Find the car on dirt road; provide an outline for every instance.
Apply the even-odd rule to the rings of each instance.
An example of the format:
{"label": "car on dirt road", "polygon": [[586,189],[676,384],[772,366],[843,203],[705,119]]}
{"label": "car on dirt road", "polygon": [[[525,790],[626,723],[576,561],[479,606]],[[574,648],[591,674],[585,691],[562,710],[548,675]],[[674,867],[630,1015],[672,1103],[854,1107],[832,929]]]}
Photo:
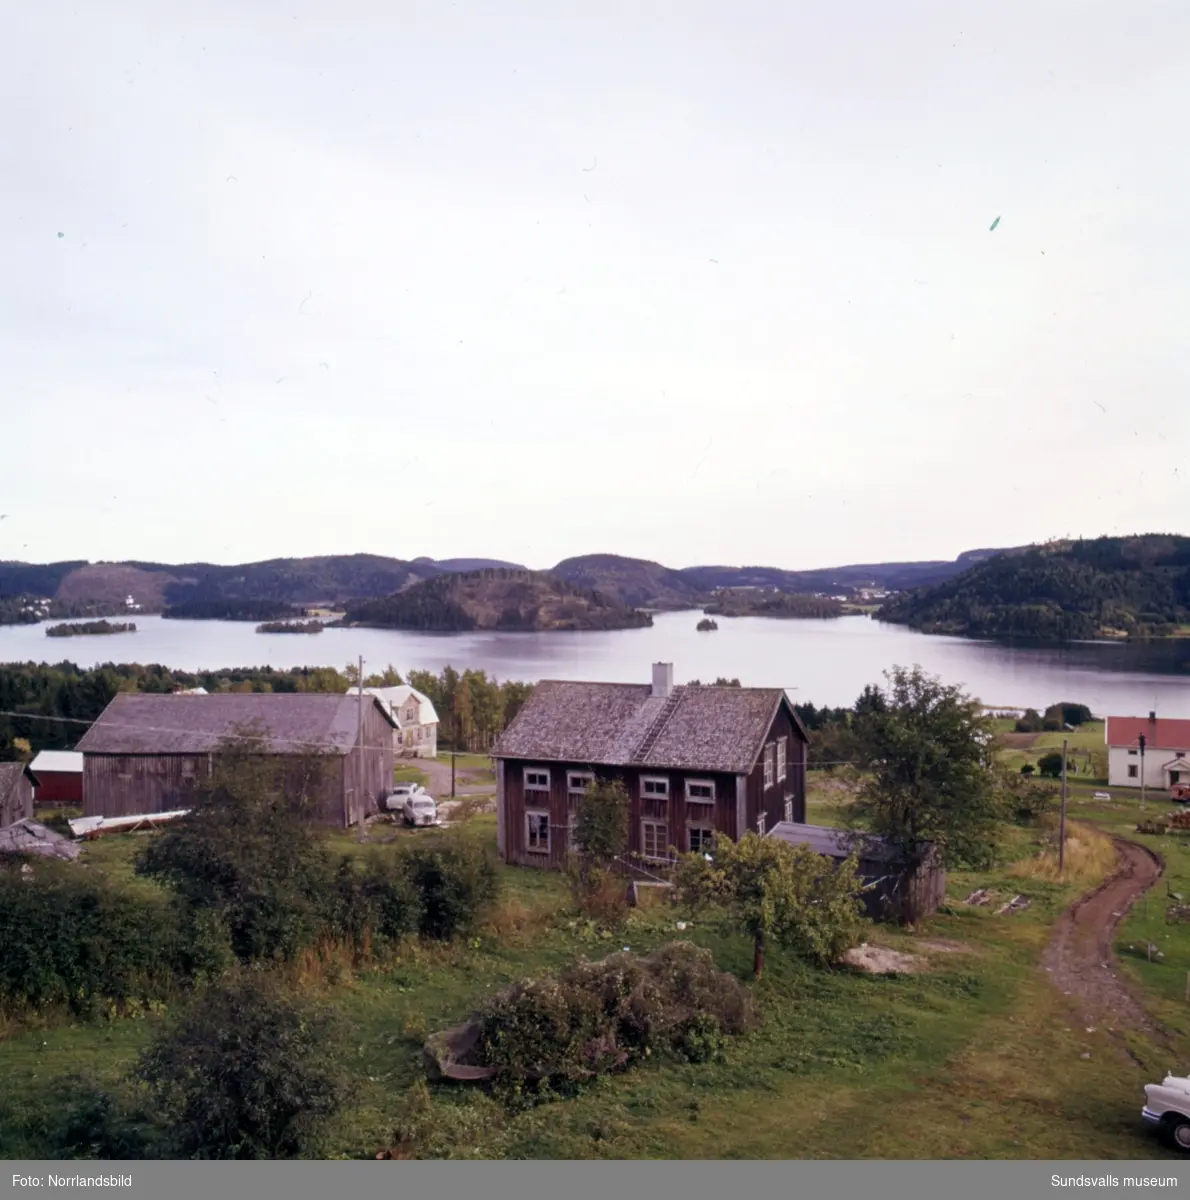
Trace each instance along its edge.
{"label": "car on dirt road", "polygon": [[1172,1147],[1185,1153],[1190,1153],[1190,1079],[1169,1075],[1159,1084],[1149,1084],[1144,1088],[1146,1102],[1141,1114],[1144,1120],[1157,1128],[1166,1142]]}

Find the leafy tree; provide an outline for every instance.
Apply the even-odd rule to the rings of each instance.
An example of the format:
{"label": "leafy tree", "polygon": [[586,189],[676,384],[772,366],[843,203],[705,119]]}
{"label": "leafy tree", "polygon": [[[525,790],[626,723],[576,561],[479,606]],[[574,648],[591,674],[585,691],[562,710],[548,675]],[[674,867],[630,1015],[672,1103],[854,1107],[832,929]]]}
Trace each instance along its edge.
{"label": "leafy tree", "polygon": [[1080,704],[1065,702],[1050,706],[1045,713],[1045,719],[1056,722],[1059,729],[1067,725],[1077,727],[1094,719],[1088,706]]}
{"label": "leafy tree", "polygon": [[470,928],[500,893],[500,877],[492,860],[484,847],[460,838],[454,838],[404,852],[404,862],[410,878],[420,895],[419,931],[423,937],[446,941]]}
{"label": "leafy tree", "polygon": [[181,1016],[155,1040],[138,1062],[135,1075],[149,1088],[168,1133],[170,1157],[193,1159],[286,1159],[302,1157],[316,1150],[322,1127],[339,1109],[346,1095],[338,1060],[340,1033],[335,1016],[289,997],[270,976],[252,972],[204,990]]}
{"label": "leafy tree", "polygon": [[932,842],[946,865],[983,865],[993,861],[999,842],[1001,810],[994,771],[993,726],[974,699],[915,668],[895,668],[886,674],[887,687],[874,690],[857,705],[856,735],[858,756],[866,774],[850,814],[854,823],[890,840],[910,867],[921,864]]}
{"label": "leafy tree", "polygon": [[693,908],[721,907],[754,941],[754,975],[762,976],[767,946],[775,943],[820,966],[834,964],[847,949],[859,943],[865,923],[861,898],[863,887],[854,855],[841,864],[808,848],[749,833],[736,843],[725,837],[717,838],[713,855],[687,854],[680,859],[674,882],[679,897]]}
{"label": "leafy tree", "polygon": [[324,845],[303,817],[321,764],[316,755],[298,765],[254,753],[253,731],[247,726],[222,745],[215,757],[212,774],[195,787],[187,816],[169,824],[150,840],[138,859],[137,871],[172,888],[190,914],[211,913],[225,925],[235,954],[246,962],[290,957],[317,937],[323,922],[326,899],[332,892],[333,862]]}
{"label": "leafy tree", "polygon": [[1041,732],[1044,726],[1044,722],[1040,713],[1036,709],[1028,708],[1016,722],[1014,728],[1017,733],[1034,733]]}
{"label": "leafy tree", "polygon": [[572,891],[580,909],[588,915],[613,921],[622,915],[627,904],[623,880],[618,880],[612,863],[626,854],[629,842],[630,799],[622,784],[617,781],[596,780],[589,785],[580,802],[575,819],[570,870]]}
{"label": "leafy tree", "polygon": [[1060,778],[1063,766],[1063,755],[1061,751],[1053,751],[1044,755],[1038,760],[1037,769],[1040,775],[1047,778]]}

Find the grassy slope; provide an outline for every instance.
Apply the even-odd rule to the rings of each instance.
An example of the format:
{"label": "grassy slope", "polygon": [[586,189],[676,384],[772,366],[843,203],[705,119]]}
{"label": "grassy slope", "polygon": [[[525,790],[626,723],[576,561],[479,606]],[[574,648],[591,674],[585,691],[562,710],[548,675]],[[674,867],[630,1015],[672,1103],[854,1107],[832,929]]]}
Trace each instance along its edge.
{"label": "grassy slope", "polygon": [[[475,1131],[472,1149],[483,1155],[533,1158],[623,1157],[1148,1157],[1159,1151],[1136,1122],[1141,1087],[1150,1076],[1068,1021],[1060,998],[1034,966],[1054,917],[1082,887],[1036,883],[1032,909],[1008,919],[956,904],[919,934],[961,942],[971,953],[934,953],[929,974],[880,980],[847,971],[815,973],[775,953],[758,992],[766,1017],[762,1031],[732,1046],[724,1062],[702,1067],[661,1063],[603,1083],[579,1099],[558,1102]],[[516,979],[627,945],[642,951],[673,936],[691,936],[712,948],[722,966],[746,976],[751,952],[746,940],[709,926],[676,935],[670,910],[639,914],[615,941],[568,917],[564,880],[545,873],[503,867],[508,892],[500,909],[478,937],[455,947],[422,949],[393,968],[338,985],[334,997],[357,1026],[356,1104],[336,1138],[343,1155],[370,1155],[385,1145],[404,1089],[418,1076],[420,1046],[426,1033],[459,1020],[492,991]],[[50,1081],[80,1069],[111,1078],[126,1069],[157,1027],[157,1017],[99,1025],[10,1028],[0,1044],[0,1073],[9,1085],[0,1099],[0,1156],[33,1155]],[[88,849],[93,864],[127,876],[138,836],[106,838]],[[954,875],[949,888],[956,903],[976,886],[1022,887],[1006,870],[997,874]],[[466,825],[469,836],[494,841],[494,816],[478,816]],[[914,935],[880,930],[880,941],[913,949]],[[468,1094],[446,1088],[436,1103],[468,1103]],[[1017,858],[1036,849],[1027,835],[1020,835]],[[816,800],[815,818],[830,816]]]}

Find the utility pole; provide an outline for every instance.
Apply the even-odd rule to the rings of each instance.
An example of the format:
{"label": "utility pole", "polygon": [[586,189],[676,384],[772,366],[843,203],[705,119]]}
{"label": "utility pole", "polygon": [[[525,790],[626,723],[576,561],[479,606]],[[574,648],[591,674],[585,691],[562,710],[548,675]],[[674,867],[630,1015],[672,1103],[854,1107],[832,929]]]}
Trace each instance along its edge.
{"label": "utility pole", "polygon": [[[364,661],[361,655],[358,660],[358,677],[357,684],[358,706],[357,742],[359,757],[359,768],[356,782],[362,783],[367,764],[364,752],[364,723],[363,718],[364,712],[363,673]],[[363,797],[364,789],[361,785],[357,790],[360,794],[355,797],[359,810],[358,826],[361,839],[364,835],[364,808]]]}
{"label": "utility pole", "polygon": [[1145,760],[1146,738],[1144,734],[1140,734],[1138,739],[1140,758],[1141,795],[1140,806],[1143,812],[1145,805],[1146,791],[1145,768]]}
{"label": "utility pole", "polygon": [[1064,868],[1064,859],[1067,795],[1067,755],[1068,739],[1064,739],[1062,751],[1063,757],[1062,764],[1061,787],[1060,825],[1059,846],[1059,875],[1062,875]]}
{"label": "utility pole", "polygon": [[456,796],[456,766],[457,746],[459,734],[459,721],[457,707],[453,713],[454,721],[453,720],[454,728],[452,739],[451,785],[451,795],[452,801]]}

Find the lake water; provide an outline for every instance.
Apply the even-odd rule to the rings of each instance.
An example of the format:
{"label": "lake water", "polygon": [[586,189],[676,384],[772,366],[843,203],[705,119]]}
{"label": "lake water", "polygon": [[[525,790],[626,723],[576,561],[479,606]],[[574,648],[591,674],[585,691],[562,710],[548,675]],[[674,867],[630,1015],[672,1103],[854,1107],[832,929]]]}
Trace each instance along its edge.
{"label": "lake water", "polygon": [[835,706],[851,704],[866,684],[881,682],[882,672],[894,665],[918,665],[949,683],[960,684],[987,705],[1038,707],[1065,700],[1087,704],[1096,714],[1144,714],[1155,705],[1162,716],[1190,718],[1190,641],[1133,645],[1084,643],[1064,647],[1012,645],[924,635],[862,616],[823,620],[720,619],[718,632],[697,633],[698,612],[656,615],[652,628],[596,633],[468,633],[444,635],[369,629],[327,629],[317,635],[259,635],[251,623],[171,620],[137,615],[137,633],[48,639],[42,626],[0,626],[0,662],[74,662],[85,668],[106,662],[156,663],[186,671],[241,667],[345,666],[363,656],[368,671],[391,664],[401,671],[480,668],[493,677],[534,682],[546,678],[647,683],[653,661],[673,661],[675,682],[738,677],[744,685],[787,687],[795,701]]}

